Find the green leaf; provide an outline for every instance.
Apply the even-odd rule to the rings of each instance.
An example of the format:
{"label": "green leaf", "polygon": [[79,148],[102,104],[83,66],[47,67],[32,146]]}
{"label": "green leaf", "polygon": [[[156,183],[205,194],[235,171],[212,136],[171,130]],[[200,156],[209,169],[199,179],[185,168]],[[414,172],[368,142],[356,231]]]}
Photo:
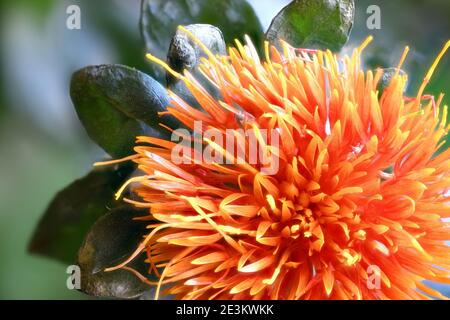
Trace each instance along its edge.
{"label": "green leaf", "polygon": [[[88,66],[76,72],[72,75],[70,94],[80,120],[83,124],[89,136],[113,157],[122,157],[131,154],[135,141],[136,136],[147,135],[160,137],[164,134],[158,124],[162,120],[157,113],[166,110],[169,100],[166,89],[151,77],[137,70],[121,65]],[[165,119],[166,124],[170,124],[170,120]]]}
{"label": "green leaf", "polygon": [[29,244],[29,252],[55,258],[66,263],[73,263],[76,259],[78,250],[85,236],[89,229],[99,217],[103,215],[107,209],[115,205],[114,194],[131,172],[131,168],[127,166],[117,167],[110,166],[96,168],[83,178],[75,181],[58,193],[51,202],[37,226]]}
{"label": "green leaf", "polygon": [[280,38],[295,47],[302,48],[328,49],[338,52],[347,41],[353,24],[354,16],[354,0],[295,0],[282,9],[273,20],[266,34],[268,41],[278,46]]}
{"label": "green leaf", "polygon": [[[134,217],[145,215],[145,212],[137,210],[128,206],[124,206],[110,211],[99,219],[92,227],[86,237],[79,251],[78,258],[78,264],[81,270],[81,291],[93,296],[108,297],[112,297],[124,299],[135,299],[150,291],[149,285],[144,283],[134,274],[130,271],[123,269],[107,272],[104,271],[105,268],[116,266],[128,258],[134,251],[142,240],[142,236],[148,233],[146,229],[147,222],[133,220]],[[146,273],[147,266],[144,261],[145,255],[137,258],[128,265],[140,273]]]}
{"label": "green leaf", "polygon": [[[210,24],[219,28],[222,32],[227,44],[233,43],[234,39],[242,39],[245,34],[248,34],[257,46],[262,40],[262,27],[255,13],[250,5],[244,0],[143,0],[140,21],[142,34],[146,45],[146,49],[152,54],[161,58],[165,57],[168,51],[171,40],[174,35],[178,25],[200,24]],[[154,67],[154,75],[156,79],[160,80],[164,79],[164,72],[158,67]]]}

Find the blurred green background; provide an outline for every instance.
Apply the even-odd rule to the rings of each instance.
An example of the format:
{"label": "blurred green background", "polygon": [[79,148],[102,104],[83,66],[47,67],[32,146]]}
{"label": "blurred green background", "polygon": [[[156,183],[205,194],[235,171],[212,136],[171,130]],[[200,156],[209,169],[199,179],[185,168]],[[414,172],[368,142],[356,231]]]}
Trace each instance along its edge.
{"label": "blurred green background", "polygon": [[[0,258],[0,299],[80,299],[86,296],[66,288],[66,266],[48,259],[30,255],[26,251],[27,243],[40,216],[55,193],[77,178],[82,176],[90,170],[93,162],[104,156],[103,151],[89,140],[84,130],[80,125],[69,98],[69,81],[72,72],[86,65],[108,63],[122,63],[145,71],[149,68],[144,59],[144,47],[138,27],[140,0],[74,0],[70,1],[52,0],[29,1],[23,0],[3,0],[0,4],[0,64]],[[410,74],[410,92],[414,92],[425,73],[445,41],[450,38],[450,2],[446,0],[387,1],[379,0],[356,0],[357,12],[348,48],[357,45],[369,34],[375,35],[375,41],[366,51],[366,63],[368,67],[396,65],[405,45],[409,45],[412,50],[404,67]],[[446,55],[427,89],[428,93],[450,92],[450,55]],[[276,13],[290,0],[251,0],[265,30]],[[66,25],[66,7],[75,3],[81,7],[82,30],[67,30]],[[381,30],[368,30],[366,26],[367,7],[373,3],[381,7]],[[448,296],[450,290],[442,287]]]}

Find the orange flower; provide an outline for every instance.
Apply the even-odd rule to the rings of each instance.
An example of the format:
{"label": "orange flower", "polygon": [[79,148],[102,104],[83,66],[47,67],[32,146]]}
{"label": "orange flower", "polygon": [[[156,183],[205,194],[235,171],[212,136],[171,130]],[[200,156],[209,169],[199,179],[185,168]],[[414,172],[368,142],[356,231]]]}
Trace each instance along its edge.
{"label": "orange flower", "polygon": [[[383,92],[377,92],[377,86],[383,74],[381,70],[364,72],[360,65],[360,56],[370,37],[352,55],[341,60],[329,51],[295,50],[286,43],[282,54],[265,43],[265,60],[261,61],[250,41],[244,46],[237,42],[237,48],[229,48],[229,56],[215,56],[200,44],[209,56],[202,61],[201,70],[222,95],[220,100],[215,99],[187,71],[182,76],[153,56],[147,55],[184,82],[202,109],[193,108],[171,91],[172,103],[167,112],[193,131],[195,121],[202,120],[202,130],[213,128],[226,135],[226,129],[250,128],[257,135],[262,129],[275,130],[280,134],[280,146],[266,146],[268,153],[279,160],[279,170],[273,175],[262,174],[260,163],[250,164],[248,160],[226,164],[197,161],[175,164],[170,153],[177,143],[150,137],[138,137],[137,154],[131,157],[146,175],[129,180],[138,184],[134,190],[144,201],[124,200],[136,206],[149,209],[150,232],[133,255],[122,264],[109,270],[123,267],[141,252],[147,252],[150,272],[158,277],[158,282],[146,281],[157,286],[156,296],[173,294],[177,299],[423,299],[429,295],[442,298],[441,294],[423,284],[423,279],[449,283],[450,249],[444,242],[450,239],[449,224],[444,218],[450,217],[450,148],[435,156],[449,128],[446,124],[447,108],[439,108],[443,95],[435,102],[422,99],[423,92],[439,60],[450,45],[449,41],[429,71],[415,99],[407,99],[403,93],[407,79],[405,75],[397,72]],[[205,137],[201,143],[214,149],[220,157],[238,160],[219,145]],[[247,146],[249,136],[237,136]],[[398,68],[406,57],[406,49]]]}

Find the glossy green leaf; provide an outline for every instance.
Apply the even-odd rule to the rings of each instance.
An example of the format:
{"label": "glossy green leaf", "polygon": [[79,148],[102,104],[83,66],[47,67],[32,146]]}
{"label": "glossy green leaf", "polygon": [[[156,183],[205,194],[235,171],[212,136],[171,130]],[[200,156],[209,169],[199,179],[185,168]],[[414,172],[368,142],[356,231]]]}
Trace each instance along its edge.
{"label": "glossy green leaf", "polygon": [[353,23],[354,17],[354,0],[295,0],[282,9],[273,20],[266,34],[266,38],[272,43],[278,46],[280,38],[297,48],[329,49],[333,51],[339,51],[343,45],[347,42]]}
{"label": "glossy green leaf", "polygon": [[97,168],[84,177],[75,181],[58,193],[51,202],[44,214],[35,230],[29,245],[29,251],[33,253],[42,255],[57,259],[66,263],[73,263],[76,259],[78,250],[88,230],[100,216],[104,215],[107,209],[113,207],[116,203],[112,196],[129,175],[132,169],[127,166],[117,167],[110,166]]}
{"label": "glossy green leaf", "polygon": [[[122,299],[135,299],[150,291],[151,287],[140,280],[135,274],[128,270],[122,269],[106,272],[105,268],[116,266],[128,258],[137,247],[142,240],[142,236],[149,232],[146,229],[147,222],[133,220],[133,218],[146,214],[128,206],[124,206],[110,211],[99,219],[92,227],[86,237],[79,251],[78,258],[78,264],[81,270],[81,291],[93,296],[121,298]],[[131,262],[128,266],[141,273],[146,273],[146,265],[144,261],[145,255]]]}
{"label": "glossy green leaf", "polygon": [[102,65],[86,67],[74,73],[71,82],[70,94],[78,115],[89,136],[113,157],[122,157],[131,154],[136,136],[142,135],[161,136],[164,132],[158,124],[165,121],[170,124],[170,120],[160,118],[157,113],[165,110],[169,104],[169,100],[166,89],[151,77],[135,69],[121,65]]}
{"label": "glossy green leaf", "polygon": [[[262,27],[255,13],[250,5],[244,0],[143,0],[141,14],[141,31],[148,51],[154,55],[163,58],[167,55],[170,43],[176,31],[178,25],[201,24],[210,24],[219,28],[222,32],[227,44],[233,43],[234,39],[242,39],[245,34],[248,34],[257,45],[262,41]],[[156,79],[164,79],[164,71],[158,67],[154,67],[154,74]]]}

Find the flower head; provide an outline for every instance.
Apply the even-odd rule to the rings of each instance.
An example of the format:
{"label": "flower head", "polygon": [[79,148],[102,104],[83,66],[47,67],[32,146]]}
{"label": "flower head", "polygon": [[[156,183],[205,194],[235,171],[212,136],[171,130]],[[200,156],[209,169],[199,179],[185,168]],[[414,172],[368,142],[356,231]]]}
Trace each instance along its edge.
{"label": "flower head", "polygon": [[[215,98],[187,72],[178,74],[152,55],[148,56],[184,82],[201,107],[196,109],[171,92],[172,103],[167,112],[193,131],[197,120],[202,122],[201,133],[212,128],[225,137],[228,129],[235,129],[234,138],[247,148],[251,138],[238,129],[251,129],[267,154],[277,159],[278,167],[274,174],[263,174],[260,162],[251,163],[247,155],[240,161],[215,140],[191,136],[192,152],[183,154],[184,162],[175,163],[172,151],[178,143],[150,137],[138,137],[133,159],[145,175],[131,179],[138,184],[133,190],[143,201],[124,199],[138,207],[149,208],[149,233],[131,257],[118,267],[123,267],[139,253],[146,252],[151,273],[156,276],[157,296],[167,294],[182,299],[425,299],[424,293],[441,298],[439,293],[423,284],[424,279],[449,283],[450,249],[444,242],[450,238],[449,223],[442,219],[450,216],[450,149],[436,155],[448,130],[446,108],[439,108],[442,96],[435,101],[422,99],[424,89],[448,43],[425,78],[416,98],[410,100],[403,95],[407,76],[397,71],[381,93],[376,90],[384,71],[362,71],[360,55],[370,38],[354,51],[352,56],[341,59],[329,51],[296,50],[284,43],[282,52],[266,43],[263,62],[248,38],[247,43],[230,49],[228,56],[215,56],[203,47],[209,58],[203,60],[200,70],[220,93],[220,99]],[[199,140],[203,147],[209,146],[217,157],[231,161],[197,161],[193,144]],[[280,136],[278,145],[260,139],[262,130],[275,130]],[[373,276],[379,276],[379,285],[370,286]],[[406,55],[406,49],[398,69]]]}

